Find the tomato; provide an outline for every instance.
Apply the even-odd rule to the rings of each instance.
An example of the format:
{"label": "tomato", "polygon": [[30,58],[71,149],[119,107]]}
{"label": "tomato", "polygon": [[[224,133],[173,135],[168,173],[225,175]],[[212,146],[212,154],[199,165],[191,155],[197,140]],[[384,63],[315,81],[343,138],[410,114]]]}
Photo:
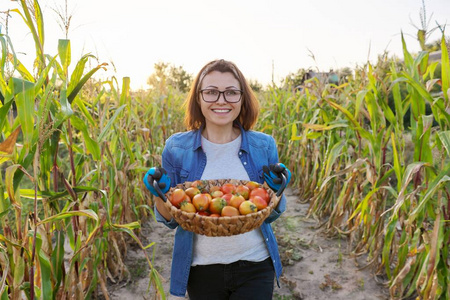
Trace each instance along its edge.
{"label": "tomato", "polygon": [[247,186],[243,185],[238,185],[236,188],[235,193],[240,195],[244,197],[244,199],[248,200],[249,198],[250,189]]}
{"label": "tomato", "polygon": [[257,212],[257,208],[255,204],[252,202],[248,200],[247,200],[243,202],[242,203],[239,207],[239,210],[240,214],[244,215],[252,213]]}
{"label": "tomato", "polygon": [[196,210],[193,204],[189,202],[185,201],[183,201],[180,205],[180,209],[183,211],[190,213],[195,213],[196,211]]}
{"label": "tomato", "polygon": [[197,194],[193,197],[192,202],[197,211],[204,211],[208,209],[209,208],[210,198],[211,196],[208,194]]}
{"label": "tomato", "polygon": [[250,197],[250,201],[254,203],[257,208],[258,211],[263,209],[267,207],[268,203],[262,198],[259,196],[256,195],[251,198]]}
{"label": "tomato", "polygon": [[221,187],[219,186],[211,186],[209,190],[210,193],[212,193],[216,191],[220,191],[221,189]]}
{"label": "tomato", "polygon": [[221,198],[225,199],[227,203],[227,205],[229,205],[231,198],[233,195],[234,194],[229,193],[231,194],[224,194]]}
{"label": "tomato", "polygon": [[222,197],[224,194],[223,192],[219,190],[214,190],[216,191],[210,191],[210,195],[211,193],[212,198]]}
{"label": "tomato", "polygon": [[207,211],[197,211],[198,216],[199,215],[206,216],[210,216],[210,213]]}
{"label": "tomato", "polygon": [[232,206],[226,206],[222,209],[221,214],[221,216],[236,216],[240,214],[238,209]]}
{"label": "tomato", "polygon": [[228,183],[226,183],[222,185],[221,190],[224,194],[232,194],[235,192],[236,186],[234,184]]}
{"label": "tomato", "polygon": [[212,214],[216,214],[220,215],[223,208],[224,207],[228,204],[227,203],[225,199],[218,197],[220,198],[215,198],[211,201],[209,206],[209,210]]}
{"label": "tomato", "polygon": [[238,209],[241,204],[241,203],[245,201],[245,198],[243,196],[236,194],[232,196],[229,202],[229,205],[234,207]]}
{"label": "tomato", "polygon": [[252,198],[254,196],[259,196],[265,200],[268,203],[270,199],[269,196],[268,192],[263,188],[254,188],[250,193],[250,198]]}
{"label": "tomato", "polygon": [[250,181],[246,183],[245,186],[247,186],[250,190],[250,191],[260,186],[261,185],[257,182],[253,181]]}
{"label": "tomato", "polygon": [[199,189],[195,187],[191,187],[193,186],[190,187],[185,190],[186,195],[187,194],[192,200],[193,198],[196,194],[200,194],[201,193]]}
{"label": "tomato", "polygon": [[202,193],[203,191],[206,187],[208,182],[205,180],[197,180],[193,182],[192,181],[191,187],[195,187],[199,189]]}
{"label": "tomato", "polygon": [[180,206],[181,202],[185,200],[186,196],[187,196],[184,190],[180,188],[176,188],[178,189],[174,189],[171,195],[169,200],[175,207],[180,208]]}

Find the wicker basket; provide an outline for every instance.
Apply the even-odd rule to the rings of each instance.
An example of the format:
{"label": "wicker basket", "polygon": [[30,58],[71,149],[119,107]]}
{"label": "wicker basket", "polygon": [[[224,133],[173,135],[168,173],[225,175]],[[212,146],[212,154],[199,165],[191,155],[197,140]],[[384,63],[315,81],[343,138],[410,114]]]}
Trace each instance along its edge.
{"label": "wicker basket", "polygon": [[[165,204],[174,218],[183,229],[199,234],[209,236],[228,236],[240,234],[247,232],[259,227],[277,205],[279,201],[279,199],[273,191],[264,183],[261,187],[268,191],[270,199],[268,206],[261,210],[251,214],[228,217],[215,217],[205,216],[194,213],[189,213],[182,211],[171,204],[170,201],[166,201]],[[218,180],[210,180],[206,181],[206,188],[208,191],[211,186],[220,186],[226,183],[231,183],[237,185],[242,184],[244,185],[249,181],[224,179]],[[190,187],[193,182],[185,182],[170,189],[166,195],[167,199],[169,199],[174,189],[179,188],[186,189]]]}

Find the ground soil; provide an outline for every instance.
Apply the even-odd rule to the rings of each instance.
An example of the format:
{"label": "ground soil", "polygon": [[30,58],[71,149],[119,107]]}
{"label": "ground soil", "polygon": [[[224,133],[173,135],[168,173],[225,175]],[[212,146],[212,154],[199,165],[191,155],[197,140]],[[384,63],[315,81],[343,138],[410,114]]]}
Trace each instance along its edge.
{"label": "ground soil", "polygon": [[[281,288],[275,287],[273,299],[285,300],[292,299],[331,299],[336,300],[341,299],[370,300],[389,299],[388,289],[376,281],[370,269],[366,268],[362,269],[365,263],[364,256],[354,259],[347,250],[347,243],[344,237],[329,238],[325,235],[319,225],[318,221],[306,217],[309,204],[301,202],[300,196],[290,189],[285,192],[288,202],[286,212],[272,224],[277,238],[283,265],[283,274],[280,281]],[[149,289],[149,269],[142,251],[132,246],[127,253],[126,262],[132,278],[126,283],[112,284],[108,287],[111,299],[155,299],[154,287]],[[164,278],[163,286],[168,299],[186,299],[169,296],[169,283],[174,231],[151,220],[144,223],[141,235],[144,244],[155,243],[150,254],[154,256],[154,266]]]}

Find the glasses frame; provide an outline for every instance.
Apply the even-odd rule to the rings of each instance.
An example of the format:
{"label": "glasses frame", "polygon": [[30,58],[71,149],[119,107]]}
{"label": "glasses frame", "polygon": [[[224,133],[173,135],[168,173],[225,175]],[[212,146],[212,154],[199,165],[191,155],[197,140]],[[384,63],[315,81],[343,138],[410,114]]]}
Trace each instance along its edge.
{"label": "glasses frame", "polygon": [[[214,103],[216,102],[220,99],[220,95],[223,94],[223,99],[224,97],[225,102],[230,103],[237,103],[241,101],[243,93],[243,91],[238,89],[234,89],[221,91],[216,89],[206,88],[208,89],[201,89],[199,92],[201,95],[203,101],[207,103]],[[203,94],[204,91],[209,91],[212,90],[219,92],[217,99],[214,101],[206,101]],[[226,98],[225,92],[227,92],[230,91],[240,92],[240,95],[239,100],[233,102],[228,101]]]}

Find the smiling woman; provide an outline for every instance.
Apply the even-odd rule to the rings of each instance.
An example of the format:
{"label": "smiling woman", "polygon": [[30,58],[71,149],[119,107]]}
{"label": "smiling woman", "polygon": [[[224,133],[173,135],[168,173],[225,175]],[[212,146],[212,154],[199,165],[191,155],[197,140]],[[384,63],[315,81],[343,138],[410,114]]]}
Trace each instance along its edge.
{"label": "smiling woman", "polygon": [[[186,100],[186,111],[185,124],[190,131],[175,134],[168,139],[162,154],[162,168],[151,168],[144,177],[144,183],[155,196],[159,195],[149,183],[156,184],[166,193],[169,188],[182,183],[203,180],[228,179],[250,181],[261,183],[265,181],[273,191],[283,190],[274,182],[280,182],[282,175],[275,172],[265,172],[277,164],[280,170],[289,174],[286,183],[290,178],[290,172],[283,165],[278,163],[278,155],[274,137],[251,130],[258,116],[259,106],[256,98],[243,75],[234,63],[223,60],[215,60],[204,66],[197,75]],[[282,269],[276,240],[270,224],[285,211],[286,200],[283,194],[281,199],[261,225],[244,233],[228,236],[208,236],[187,231],[174,220],[167,207],[160,198],[156,199],[155,214],[158,221],[173,229],[177,228],[173,253],[170,293],[176,296],[184,296],[187,290],[190,299],[228,299],[232,298],[253,299],[272,299],[274,280],[278,281]],[[209,206],[209,213],[220,213],[213,200]],[[219,209],[232,210],[237,208],[224,207],[220,206]],[[216,198],[223,203],[228,203],[222,198]]]}

